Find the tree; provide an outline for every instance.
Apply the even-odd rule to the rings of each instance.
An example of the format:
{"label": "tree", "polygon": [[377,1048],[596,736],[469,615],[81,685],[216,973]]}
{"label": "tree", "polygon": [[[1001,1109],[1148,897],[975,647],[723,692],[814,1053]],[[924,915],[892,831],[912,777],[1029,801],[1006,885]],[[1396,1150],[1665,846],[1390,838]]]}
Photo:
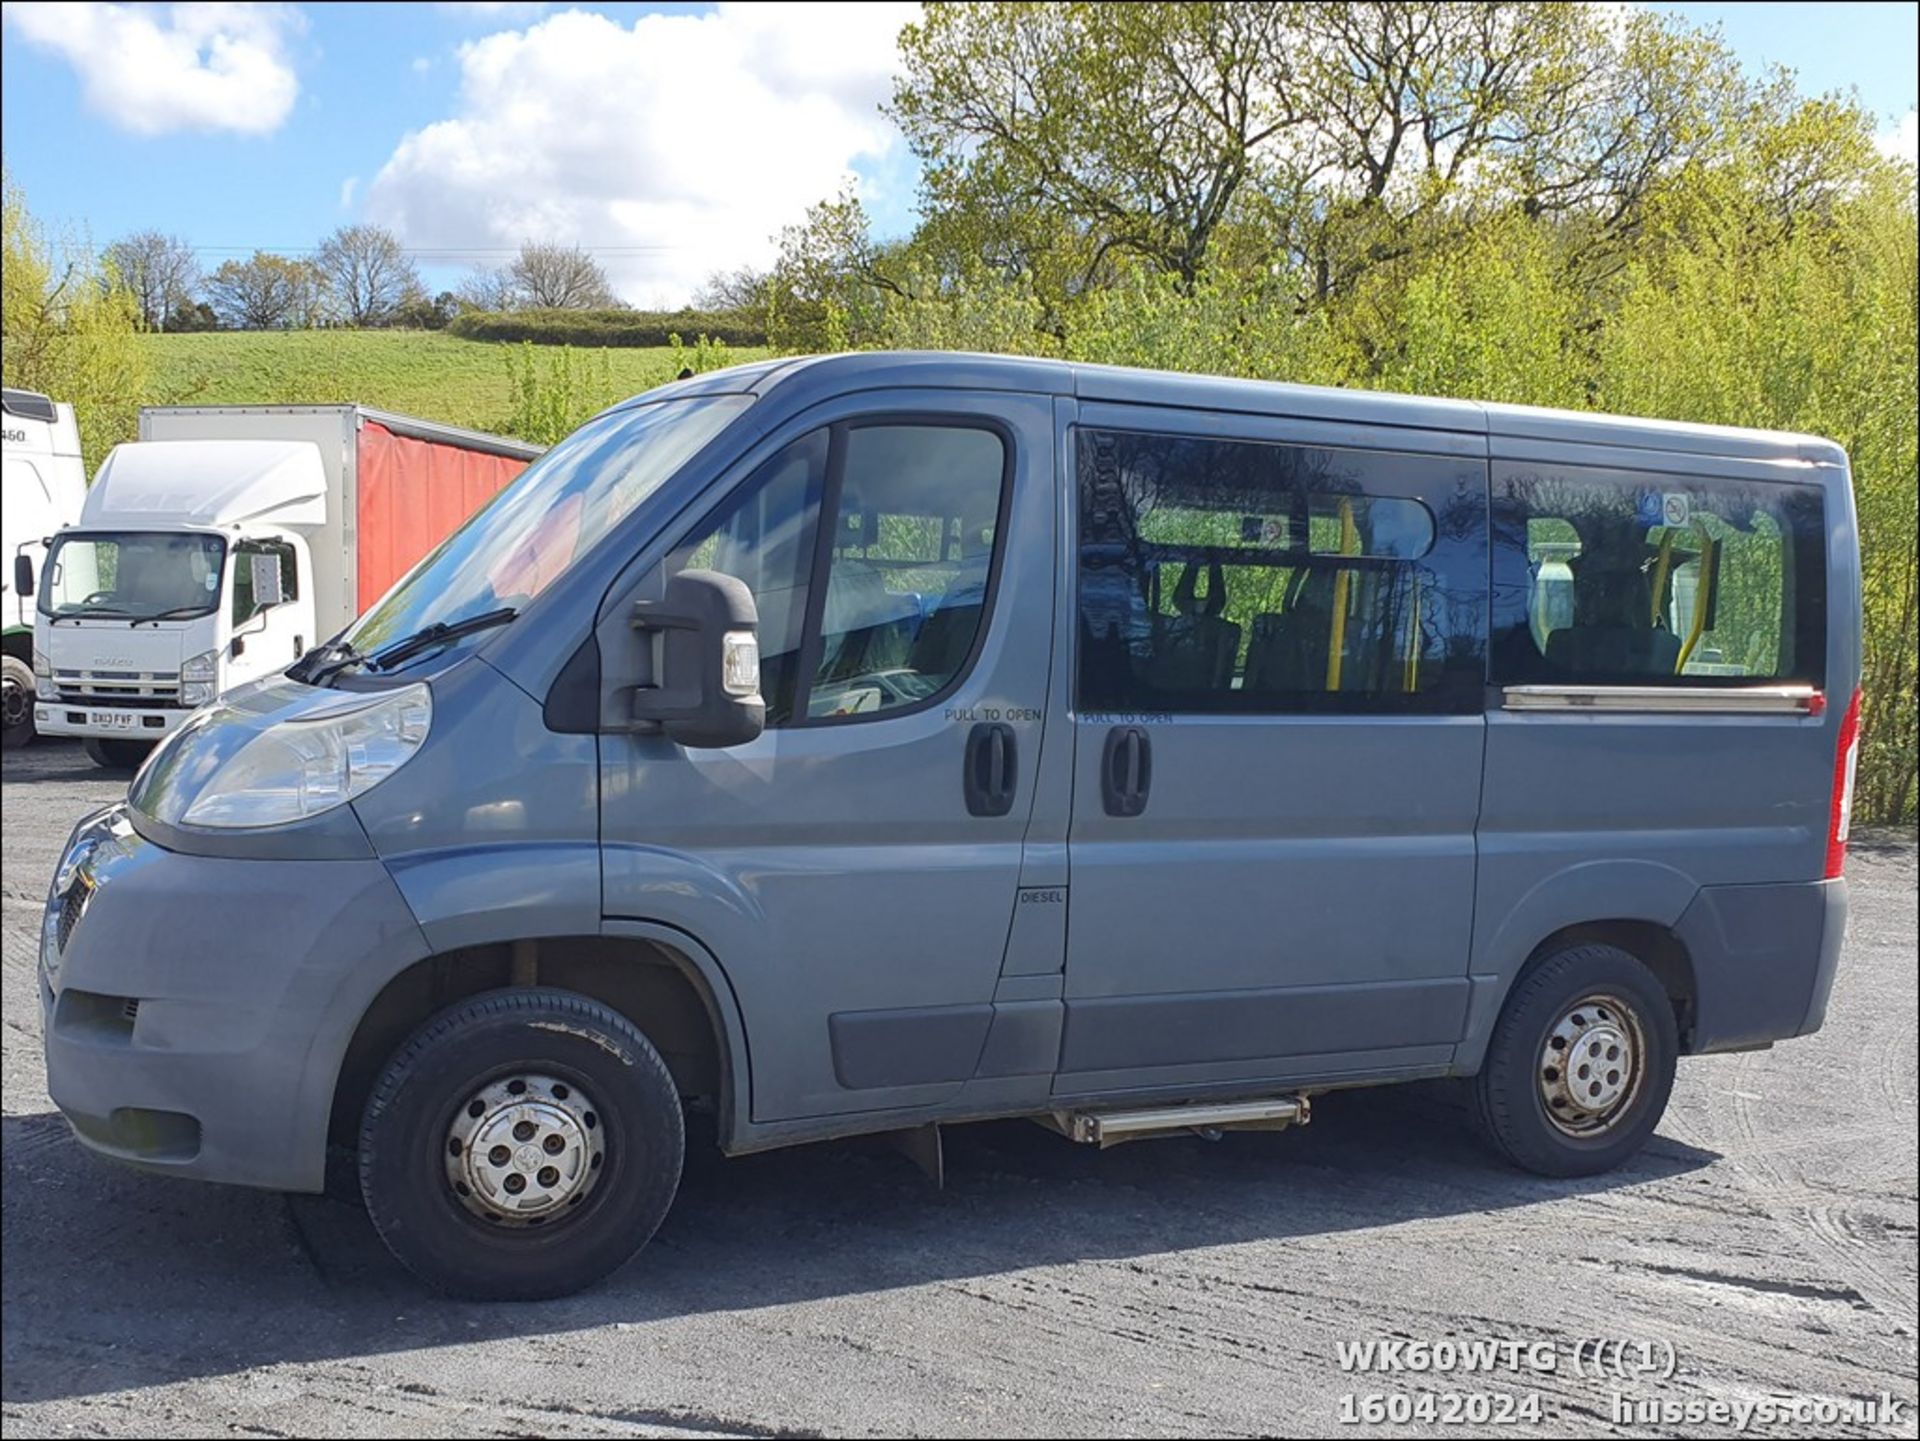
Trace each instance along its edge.
{"label": "tree", "polygon": [[1510,3],[1250,3],[1222,0],[1196,4],[936,4],[901,34],[902,66],[891,108],[924,168],[926,240],[939,240],[944,262],[982,255],[1008,275],[1030,275],[1055,306],[1141,262],[1190,286],[1223,254],[1242,266],[1290,264],[1320,301],[1466,223],[1483,207],[1514,204],[1580,221],[1567,232],[1575,258],[1619,247],[1659,184],[1683,168],[1721,159],[1747,89],[1737,62],[1718,37],[1656,13]]}
{"label": "tree", "polygon": [[577,247],[527,242],[508,270],[509,279],[526,305],[532,308],[571,309],[611,308],[620,305],[601,266],[585,251]]}
{"label": "tree", "polygon": [[107,247],[104,259],[133,295],[146,329],[165,330],[173,313],[193,305],[193,292],[200,280],[200,268],[191,248],[183,239],[152,230],[131,234]]}
{"label": "tree", "polygon": [[91,472],[113,444],[136,433],[138,408],[146,399],[150,355],[140,336],[141,315],[136,297],[109,267],[102,267],[90,245],[52,242],[27,208],[26,198],[9,173],[0,173],[0,375],[6,386],[38,391],[75,406],[85,464]]}
{"label": "tree", "polygon": [[313,263],[257,251],[249,261],[227,261],[205,282],[206,295],[224,327],[236,329],[264,329],[310,327],[322,321],[326,292],[325,278]]}
{"label": "tree", "polygon": [[707,311],[749,311],[763,308],[773,279],[770,273],[749,265],[743,265],[731,270],[718,270],[709,275],[693,295],[692,304],[695,309]]}
{"label": "tree", "polygon": [[324,240],[315,255],[315,264],[326,279],[328,292],[339,318],[353,327],[378,326],[387,323],[400,308],[426,298],[416,267],[392,233],[377,226],[362,224],[342,227]]}
{"label": "tree", "polygon": [[513,278],[506,268],[483,268],[475,268],[462,280],[453,293],[460,307],[464,309],[491,313],[511,310],[520,307],[521,298]]}

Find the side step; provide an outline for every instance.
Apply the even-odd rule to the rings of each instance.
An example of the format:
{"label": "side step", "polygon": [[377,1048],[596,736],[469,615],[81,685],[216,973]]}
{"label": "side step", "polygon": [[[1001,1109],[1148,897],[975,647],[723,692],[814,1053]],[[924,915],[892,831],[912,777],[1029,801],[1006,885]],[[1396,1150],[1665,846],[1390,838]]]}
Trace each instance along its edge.
{"label": "side step", "polygon": [[1132,1110],[1054,1112],[1034,1119],[1074,1141],[1106,1148],[1126,1142],[1151,1137],[1195,1133],[1212,1138],[1224,1130],[1278,1130],[1311,1122],[1310,1098],[1302,1095],[1220,1104],[1187,1104]]}

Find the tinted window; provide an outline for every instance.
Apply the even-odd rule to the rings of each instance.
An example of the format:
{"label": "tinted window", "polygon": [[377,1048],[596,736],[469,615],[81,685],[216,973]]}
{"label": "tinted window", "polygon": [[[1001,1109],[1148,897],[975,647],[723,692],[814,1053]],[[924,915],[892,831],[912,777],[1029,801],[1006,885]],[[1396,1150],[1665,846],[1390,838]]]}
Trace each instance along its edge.
{"label": "tinted window", "polygon": [[806,719],[822,720],[873,715],[930,700],[960,677],[984,624],[1007,470],[1005,444],[996,432],[975,427],[923,425],[861,425],[822,430],[795,442],[757,470],[672,554],[671,569],[704,568],[736,575],[753,590],[759,612],[763,694],[771,726],[793,722],[797,695],[807,694]]}
{"label": "tinted window", "polygon": [[1823,682],[1825,640],[1824,520],[1821,497],[1816,487],[1732,481],[1696,481],[1565,468],[1502,466],[1495,473],[1496,683],[1736,685],[1775,681]]}
{"label": "tinted window", "polygon": [[1085,431],[1076,440],[1079,493],[1080,706],[1088,711],[1251,712],[1477,709],[1483,680],[1486,577],[1484,466],[1461,460],[1184,436]]}

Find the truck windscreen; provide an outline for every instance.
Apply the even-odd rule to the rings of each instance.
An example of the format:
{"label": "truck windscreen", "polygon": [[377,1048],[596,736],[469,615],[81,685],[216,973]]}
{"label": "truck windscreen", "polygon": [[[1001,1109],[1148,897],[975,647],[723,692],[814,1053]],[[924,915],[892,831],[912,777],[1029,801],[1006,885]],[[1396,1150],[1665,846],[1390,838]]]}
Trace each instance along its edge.
{"label": "truck windscreen", "polygon": [[226,544],[218,535],[176,532],[95,533],[60,536],[55,540],[46,563],[39,598],[39,610],[57,620],[96,617],[114,619],[193,618],[218,607]]}

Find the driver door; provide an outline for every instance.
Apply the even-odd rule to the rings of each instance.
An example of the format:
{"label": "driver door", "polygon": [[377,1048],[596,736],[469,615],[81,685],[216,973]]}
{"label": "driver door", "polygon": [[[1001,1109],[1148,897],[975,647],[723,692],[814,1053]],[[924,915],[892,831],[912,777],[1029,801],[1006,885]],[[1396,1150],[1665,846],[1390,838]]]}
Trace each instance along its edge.
{"label": "driver door", "polygon": [[[721,963],[738,1001],[752,1059],[751,1114],[756,1123],[937,1103],[956,1094],[978,1066],[1014,908],[1046,702],[1053,596],[1052,421],[1045,398],[915,391],[888,398],[855,397],[778,437],[678,540],[659,574],[695,567],[738,575],[756,594],[768,728],[755,742],[724,750],[686,750],[658,735],[606,734],[601,741],[603,892],[608,915],[674,925],[699,939]],[[980,775],[1000,787],[983,806]]]}

